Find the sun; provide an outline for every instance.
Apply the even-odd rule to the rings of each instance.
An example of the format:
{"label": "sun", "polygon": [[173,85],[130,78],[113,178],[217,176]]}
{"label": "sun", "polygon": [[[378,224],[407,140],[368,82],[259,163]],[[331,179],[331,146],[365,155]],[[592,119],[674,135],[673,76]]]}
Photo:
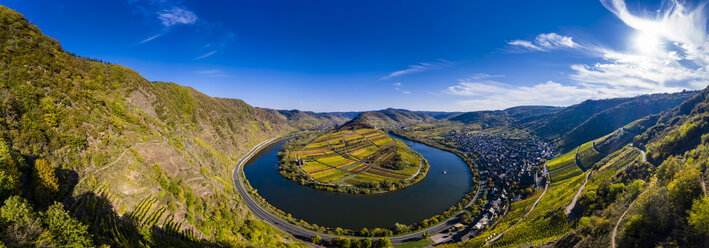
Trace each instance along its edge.
{"label": "sun", "polygon": [[661,51],[662,47],[662,42],[661,38],[658,34],[649,32],[639,32],[634,39],[634,46],[639,52],[647,54],[655,53]]}

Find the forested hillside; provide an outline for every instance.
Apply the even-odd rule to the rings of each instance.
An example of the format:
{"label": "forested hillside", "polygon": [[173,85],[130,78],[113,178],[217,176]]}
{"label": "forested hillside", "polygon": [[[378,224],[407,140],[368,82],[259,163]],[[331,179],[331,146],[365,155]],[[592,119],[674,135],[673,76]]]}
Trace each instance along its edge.
{"label": "forested hillside", "polygon": [[20,14],[0,5],[0,152],[0,239],[8,246],[59,246],[84,247],[105,245],[134,247],[139,246],[298,246],[297,242],[254,218],[241,203],[239,195],[234,191],[231,173],[234,165],[251,147],[269,138],[280,136],[304,127],[332,122],[343,122],[349,119],[338,115],[305,113],[292,114],[252,107],[240,100],[209,97],[193,89],[166,82],[149,82],[130,68],[80,57],[64,51],[58,42],[46,36]]}
{"label": "forested hillside", "polygon": [[696,91],[683,91],[685,92],[654,94],[627,98],[619,98],[596,100],[588,100],[581,103],[565,107],[535,106],[525,106],[515,107],[503,110],[467,112],[450,118],[450,120],[479,126],[485,128],[500,126],[512,126],[526,131],[554,143],[564,152],[568,151],[584,143],[589,140],[598,138],[634,121],[649,115],[656,114],[673,108],[697,93]]}
{"label": "forested hillside", "polygon": [[527,199],[511,203],[508,213],[497,221],[495,225],[469,241],[454,245],[464,247],[705,247],[709,245],[709,200],[706,191],[709,155],[709,87],[677,106],[657,115],[651,115],[630,123],[609,134],[597,139],[588,140],[578,148],[548,162],[550,174],[548,188]]}
{"label": "forested hillside", "polygon": [[349,122],[344,125],[345,127],[353,125],[368,127],[384,128],[399,125],[417,123],[427,121],[434,121],[435,119],[427,114],[426,113],[409,111],[410,110],[388,108],[383,110],[375,111],[363,112],[358,115]]}

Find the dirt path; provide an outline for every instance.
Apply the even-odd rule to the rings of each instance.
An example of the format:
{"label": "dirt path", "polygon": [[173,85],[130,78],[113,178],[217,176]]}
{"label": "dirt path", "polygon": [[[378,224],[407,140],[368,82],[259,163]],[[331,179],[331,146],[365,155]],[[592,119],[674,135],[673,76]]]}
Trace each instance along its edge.
{"label": "dirt path", "polygon": [[419,160],[419,167],[416,173],[411,176],[405,180],[410,180],[412,179],[419,174],[423,165],[423,161],[420,157]]}
{"label": "dirt path", "polygon": [[565,214],[568,216],[576,205],[577,201],[581,194],[589,179],[589,177],[591,173],[591,171],[588,171],[587,173],[586,171],[586,175],[584,183],[582,184],[577,192],[574,197],[572,201],[565,209]]}
{"label": "dirt path", "polygon": [[702,191],[703,191],[704,196],[707,196],[707,192],[706,185],[703,173],[700,178]]}
{"label": "dirt path", "polygon": [[[571,212],[575,206],[579,197],[587,183],[590,175],[590,171],[589,170],[586,174],[585,180],[575,195],[572,201],[569,205],[566,206],[565,210],[565,214],[568,216]],[[580,145],[577,149],[575,156],[576,163],[579,168],[582,168],[580,164],[580,159],[578,158],[578,154],[580,147]],[[594,147],[595,145],[595,140],[594,143]]]}
{"label": "dirt path", "polygon": [[122,159],[125,154],[130,148],[131,147],[127,148],[126,148],[117,159],[103,167],[93,172],[93,173],[97,173],[111,166]]}
{"label": "dirt path", "polygon": [[616,240],[618,228],[621,222],[625,216],[632,207],[634,205],[635,201],[633,201],[623,213],[617,222],[613,230],[611,237],[611,242],[612,248],[616,248]]}
{"label": "dirt path", "polygon": [[[523,216],[519,219],[513,224],[508,227],[503,231],[499,234],[485,243],[485,245],[488,245],[496,241],[502,237],[507,231],[515,226],[519,223],[531,213],[538,204],[547,191],[549,186],[550,182],[551,181],[547,180],[544,190],[537,200],[534,203],[524,216]],[[547,162],[544,166],[546,169]]]}

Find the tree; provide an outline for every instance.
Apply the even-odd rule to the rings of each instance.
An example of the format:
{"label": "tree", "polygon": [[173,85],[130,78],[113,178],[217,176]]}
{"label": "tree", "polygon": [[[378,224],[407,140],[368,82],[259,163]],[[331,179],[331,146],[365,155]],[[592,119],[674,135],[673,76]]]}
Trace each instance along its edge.
{"label": "tree", "polygon": [[387,238],[385,237],[381,237],[377,242],[377,247],[381,248],[390,247],[392,245],[391,241]]}
{"label": "tree", "polygon": [[343,248],[350,248],[351,244],[351,241],[344,237],[340,236],[335,238],[331,241],[331,242],[333,246]]}
{"label": "tree", "polygon": [[430,233],[428,232],[423,232],[422,235],[424,239],[429,238],[430,237]]}
{"label": "tree", "polygon": [[397,233],[404,233],[409,231],[409,227],[407,225],[398,223],[395,223],[395,229]]}
{"label": "tree", "polygon": [[15,157],[11,151],[9,146],[0,138],[0,199],[4,199],[4,198],[14,194],[18,193],[19,189],[19,180],[20,174],[17,161],[15,161]]}
{"label": "tree", "polygon": [[322,238],[318,235],[315,235],[311,237],[311,242],[315,244],[320,244],[322,242]]}
{"label": "tree", "polygon": [[373,243],[372,239],[368,238],[363,238],[365,239],[361,239],[359,243],[361,248],[368,248],[372,247]]}
{"label": "tree", "polygon": [[674,179],[667,186],[672,201],[679,207],[678,210],[683,213],[691,207],[693,201],[701,194],[700,177],[700,173],[697,169],[691,168],[685,168],[674,175]]}
{"label": "tree", "polygon": [[343,230],[342,228],[338,227],[335,229],[335,234],[340,235],[342,235],[344,231]]}
{"label": "tree", "polygon": [[77,220],[72,218],[64,209],[62,204],[56,201],[47,211],[43,213],[42,220],[52,234],[54,241],[58,246],[69,247],[92,247],[91,238],[87,230],[87,226]]}
{"label": "tree", "polygon": [[364,228],[360,231],[360,235],[363,236],[370,236],[371,233],[366,227]]}
{"label": "tree", "polygon": [[56,176],[54,168],[44,159],[37,159],[35,162],[35,174],[36,178],[40,184],[44,189],[49,191],[50,194],[56,193],[59,189],[59,185],[58,180]]}
{"label": "tree", "polygon": [[698,233],[705,236],[709,235],[709,197],[705,196],[700,199],[695,200],[693,205],[689,213],[688,222],[694,229]]}
{"label": "tree", "polygon": [[33,213],[31,205],[23,198],[19,196],[12,196],[6,200],[5,200],[4,204],[0,209],[0,216],[5,223],[22,221],[31,218]]}
{"label": "tree", "polygon": [[4,170],[0,170],[0,199],[3,199],[8,196],[18,193],[19,180]]}

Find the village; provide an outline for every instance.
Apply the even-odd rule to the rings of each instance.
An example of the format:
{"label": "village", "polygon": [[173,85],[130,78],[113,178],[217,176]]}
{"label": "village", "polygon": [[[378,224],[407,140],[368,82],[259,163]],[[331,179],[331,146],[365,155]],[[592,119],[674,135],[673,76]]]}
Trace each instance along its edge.
{"label": "village", "polygon": [[468,228],[451,229],[448,236],[451,240],[463,241],[475,236],[487,227],[494,224],[496,218],[505,214],[512,202],[523,199],[531,194],[534,190],[543,188],[547,179],[547,171],[543,165],[547,160],[553,158],[554,150],[551,145],[535,137],[513,136],[508,136],[501,134],[474,133],[457,131],[451,131],[443,137],[443,142],[456,145],[459,150],[471,154],[476,158],[480,171],[480,179],[487,191],[484,197],[486,204],[485,210],[480,213]]}

